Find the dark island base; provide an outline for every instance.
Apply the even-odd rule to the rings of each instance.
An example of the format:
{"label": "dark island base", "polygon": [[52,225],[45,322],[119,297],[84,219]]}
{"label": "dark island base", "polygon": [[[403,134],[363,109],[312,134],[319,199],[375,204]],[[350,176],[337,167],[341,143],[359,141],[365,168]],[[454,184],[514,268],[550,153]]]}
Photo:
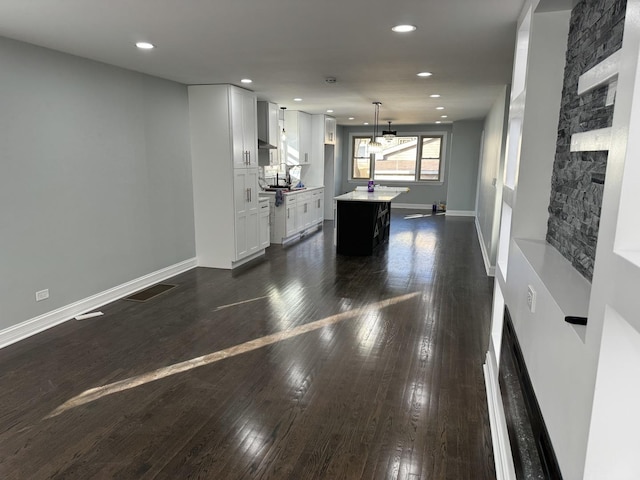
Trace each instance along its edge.
{"label": "dark island base", "polygon": [[337,201],[337,253],[343,255],[360,256],[371,255],[377,247],[388,240],[390,227],[390,202],[375,202]]}

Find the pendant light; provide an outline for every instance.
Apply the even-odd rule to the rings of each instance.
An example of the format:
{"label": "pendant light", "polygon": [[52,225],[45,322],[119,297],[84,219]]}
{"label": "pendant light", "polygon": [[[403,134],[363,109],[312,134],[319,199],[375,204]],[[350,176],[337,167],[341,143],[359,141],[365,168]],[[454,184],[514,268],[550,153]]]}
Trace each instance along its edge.
{"label": "pendant light", "polygon": [[375,105],[374,118],[374,131],[373,135],[372,140],[369,144],[369,153],[378,153],[382,151],[383,147],[381,143],[377,140],[378,134],[378,128],[379,110],[381,103],[377,101],[372,103]]}
{"label": "pendant light", "polygon": [[281,139],[283,142],[286,141],[287,137],[286,138],[285,123],[285,111],[287,107],[280,107],[280,108],[282,111],[282,126],[283,126],[281,134]]}
{"label": "pendant light", "polygon": [[382,133],[384,140],[388,143],[392,142],[395,138],[397,133],[397,131],[392,131],[391,128],[391,121],[388,121],[388,130],[384,130]]}

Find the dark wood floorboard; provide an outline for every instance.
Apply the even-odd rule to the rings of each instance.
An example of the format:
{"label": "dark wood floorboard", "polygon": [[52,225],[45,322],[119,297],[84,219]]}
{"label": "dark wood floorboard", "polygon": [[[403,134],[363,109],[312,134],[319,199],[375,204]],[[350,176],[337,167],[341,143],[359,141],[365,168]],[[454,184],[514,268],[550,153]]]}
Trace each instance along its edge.
{"label": "dark wood floorboard", "polygon": [[[437,216],[403,219],[409,210],[393,210],[390,242],[370,257],[337,257],[332,242],[332,224],[325,221],[325,229],[289,247],[270,246],[264,259],[232,272],[201,267],[167,280],[178,287],[143,304],[120,300],[102,308],[104,316],[82,321],[70,321],[0,350],[0,479],[327,479],[472,480],[495,479],[482,365],[489,338],[492,279],[486,277],[473,219]],[[132,378],[265,337],[305,326],[314,329],[256,348],[247,347],[238,354],[104,396],[50,416],[65,403],[88,390]]]}

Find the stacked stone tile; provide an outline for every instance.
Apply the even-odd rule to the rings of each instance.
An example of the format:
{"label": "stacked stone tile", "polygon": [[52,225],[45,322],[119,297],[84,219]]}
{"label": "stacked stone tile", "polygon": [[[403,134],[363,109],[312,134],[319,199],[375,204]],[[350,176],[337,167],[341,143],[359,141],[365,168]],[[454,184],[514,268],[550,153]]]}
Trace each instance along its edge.
{"label": "stacked stone tile", "polygon": [[622,44],[626,0],[582,0],[573,9],[571,15],[556,151],[551,186],[547,240],[553,246],[587,279],[592,279],[606,169],[607,151],[589,152],[570,152],[571,134],[611,126],[614,106],[605,106],[608,88],[601,87],[581,96],[577,94],[578,78],[585,72],[619,49]]}

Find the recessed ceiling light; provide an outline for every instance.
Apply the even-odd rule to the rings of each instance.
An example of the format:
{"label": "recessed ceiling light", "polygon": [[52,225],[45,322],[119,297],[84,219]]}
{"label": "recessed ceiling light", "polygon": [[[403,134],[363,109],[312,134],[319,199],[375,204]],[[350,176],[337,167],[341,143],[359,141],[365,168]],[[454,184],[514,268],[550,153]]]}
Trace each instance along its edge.
{"label": "recessed ceiling light", "polygon": [[443,122],[439,121],[434,122],[437,124],[441,124]]}
{"label": "recessed ceiling light", "polygon": [[448,118],[448,116],[446,115],[441,115],[441,118]]}
{"label": "recessed ceiling light", "polygon": [[432,73],[430,72],[421,72],[417,74],[417,76],[422,77],[428,77],[432,75]]}
{"label": "recessed ceiling light", "polygon": [[439,98],[442,96],[439,94],[432,94],[431,93],[430,98]]}
{"label": "recessed ceiling light", "polygon": [[156,47],[152,44],[147,42],[137,42],[136,45],[137,48],[147,50],[155,48]]}
{"label": "recessed ceiling light", "polygon": [[349,120],[353,120],[356,118],[354,117],[348,117]]}
{"label": "recessed ceiling light", "polygon": [[444,110],[445,107],[441,106],[439,106],[435,108],[437,109],[435,110]]}
{"label": "recessed ceiling light", "polygon": [[369,125],[369,122],[364,122],[363,125]]}
{"label": "recessed ceiling light", "polygon": [[331,109],[329,109],[325,112],[329,113],[333,113],[335,111]]}
{"label": "recessed ceiling light", "polygon": [[297,102],[301,102],[302,100],[302,98],[298,98],[300,97],[292,99]]}
{"label": "recessed ceiling light", "polygon": [[416,30],[416,26],[412,25],[408,25],[404,24],[405,25],[397,25],[393,27],[392,26],[392,31],[396,32],[397,33],[405,33],[412,32]]}
{"label": "recessed ceiling light", "polygon": [[248,78],[243,78],[242,80],[241,78],[241,83],[248,84],[252,83],[252,80]]}

